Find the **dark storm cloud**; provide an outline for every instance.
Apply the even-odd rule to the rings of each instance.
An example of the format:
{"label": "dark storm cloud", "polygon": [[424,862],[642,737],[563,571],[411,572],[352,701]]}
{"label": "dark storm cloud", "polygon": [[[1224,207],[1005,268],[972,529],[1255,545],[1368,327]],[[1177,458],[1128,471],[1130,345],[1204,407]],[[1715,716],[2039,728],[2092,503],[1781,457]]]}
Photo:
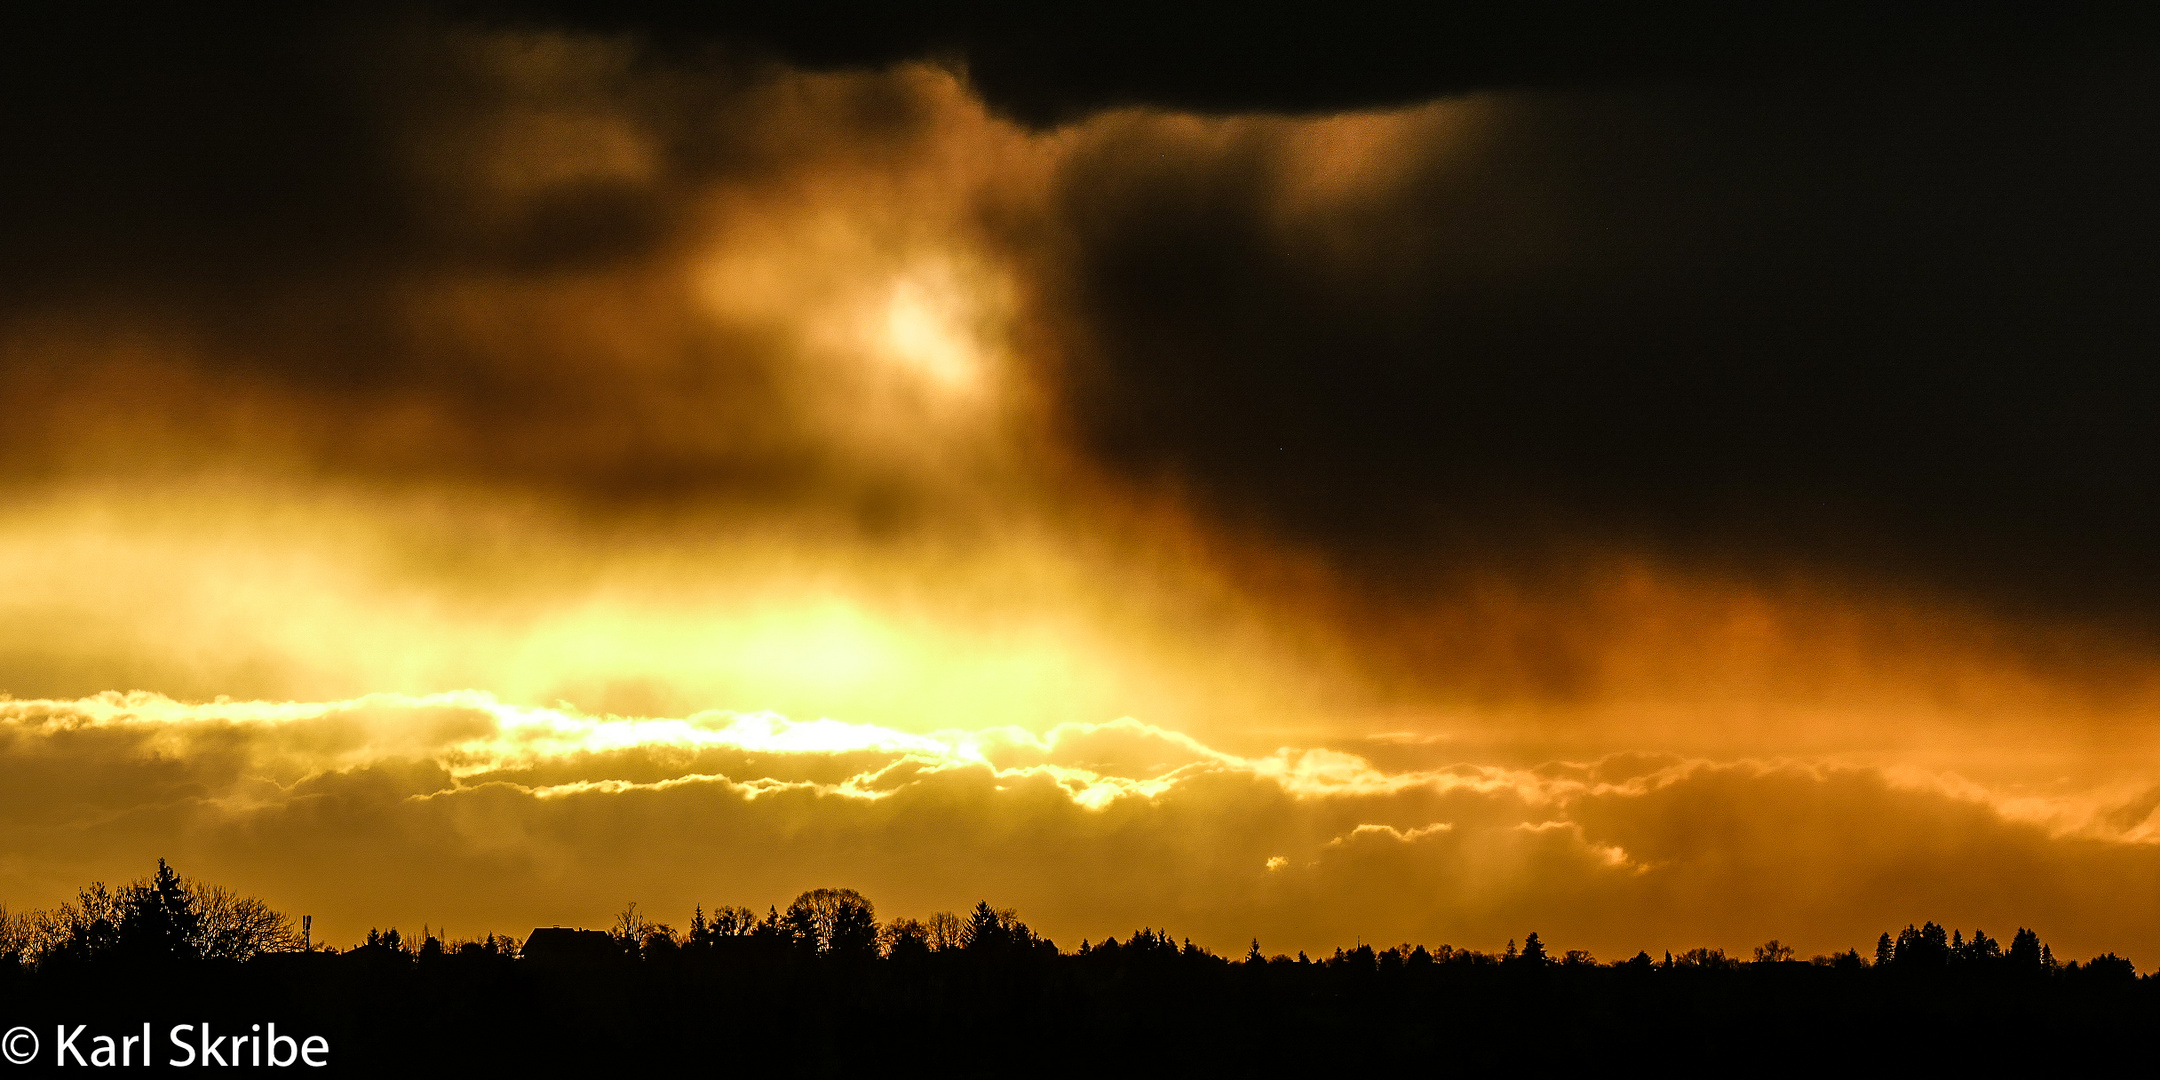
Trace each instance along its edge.
{"label": "dark storm cloud", "polygon": [[[1280,20],[1245,12],[939,7],[916,11],[684,5],[473,5],[362,16],[351,11],[112,14],[18,8],[5,67],[4,310],[10,319],[165,319],[215,357],[213,381],[261,370],[310,399],[426,401],[438,429],[483,433],[377,462],[406,471],[458,459],[598,491],[762,482],[816,468],[775,434],[718,465],[704,447],[649,444],[566,469],[551,433],[592,413],[594,379],[543,376],[401,310],[399,289],[433,273],[522,280],[638,265],[680,242],[695,192],[797,168],[809,152],[727,109],[778,62],[837,68],[932,56],[964,70],[994,113],[1045,126],[1111,107],[1305,113],[1500,91],[1465,147],[1408,139],[1386,149],[1400,176],[1358,197],[1284,217],[1264,146],[1197,146],[1105,122],[1059,167],[1047,218],[1005,226],[1063,336],[1073,424],[1088,452],[1133,477],[1177,476],[1220,512],[1306,538],[1351,563],[1400,548],[1419,564],[1450,543],[1481,558],[1537,562],[1587,544],[1827,564],[2074,607],[2143,604],[2160,586],[2141,554],[2160,539],[2160,457],[2149,429],[2160,387],[2150,372],[2160,227],[2148,205],[2155,97],[2141,71],[2151,17],[2127,6],[1626,6],[1559,4],[1435,8],[1406,22],[1360,11]],[[525,186],[472,182],[503,117],[590,105],[653,139],[654,165]],[[621,53],[619,66],[553,82],[494,78],[469,46],[499,29],[572,32]],[[823,135],[830,144],[912,143],[911,98],[875,87]],[[59,400],[67,362],[39,356],[17,400]],[[533,346],[573,368],[606,344],[559,333]],[[596,405],[649,422],[653,386]],[[670,348],[756,351],[758,342],[676,342]],[[549,436],[490,420],[528,417]]]}
{"label": "dark storm cloud", "polygon": [[[0,133],[12,151],[0,160],[0,196],[11,210],[0,222],[0,313],[17,316],[56,308],[172,312],[271,352],[367,330],[384,319],[379,293],[414,272],[560,273],[623,265],[676,240],[686,194],[718,177],[757,176],[800,147],[781,147],[729,101],[773,66],[719,58],[690,77],[613,39],[586,35],[582,50],[544,32],[494,36],[419,4],[381,10],[335,4],[296,9],[237,6],[117,12],[39,4],[10,10],[0,51]],[[591,145],[513,145],[519,120],[607,111],[659,141],[653,169],[636,177],[562,166],[547,157],[590,155]],[[868,102],[848,137],[871,141],[909,126],[904,106]],[[520,156],[539,178],[490,175],[491,158]],[[384,361],[408,343],[376,341]]]}
{"label": "dark storm cloud", "polygon": [[[1396,105],[1474,91],[1694,86],[1715,93],[1760,86],[2107,90],[2149,83],[2148,49],[2157,19],[2141,5],[1592,4],[1434,5],[1413,14],[1378,5],[1268,15],[1245,8],[967,5],[589,4],[566,2],[273,6],[236,4],[128,10],[36,3],[11,7],[1,79],[9,153],[0,188],[16,210],[7,220],[11,291],[54,279],[91,246],[118,243],[129,260],[198,276],[288,272],[297,245],[343,259],[419,244],[446,223],[402,177],[395,158],[406,127],[442,122],[474,88],[441,52],[412,42],[446,27],[585,32],[635,41],[654,63],[753,70],[759,62],[861,68],[929,57],[963,66],[994,111],[1038,123],[1079,118],[1104,107],[1309,112]],[[585,191],[526,223],[564,252],[607,249],[650,234],[656,223],[608,191]]]}
{"label": "dark storm cloud", "polygon": [[2087,599],[2156,585],[2143,556],[2160,537],[2160,457],[2150,429],[2160,389],[2151,361],[2160,327],[2149,298],[2160,281],[2160,219],[2144,192],[2160,163],[2147,134],[2153,102],[1923,93],[1509,97],[1467,145],[1400,163],[1411,175],[1368,199],[1283,222],[1272,177],[1238,153],[1155,155],[1142,139],[1105,139],[1069,167],[1060,191],[1077,240],[1065,267],[1095,348],[1077,400],[1094,447],[1132,469],[1194,476],[1231,504],[1330,544],[1358,537],[1405,541],[1423,558],[1436,533],[1475,546],[1574,540],[1757,550],[1950,574],[1962,585],[2019,586]]}
{"label": "dark storm cloud", "polygon": [[2128,4],[1604,3],[1568,0],[1499,4],[1342,4],[1257,8],[1251,5],[1039,4],[708,4],[653,0],[614,4],[559,0],[554,3],[474,5],[466,9],[509,22],[559,20],[596,29],[638,32],[693,47],[724,39],[815,66],[873,65],[932,54],[964,63],[994,109],[1034,124],[1062,123],[1106,107],[1143,106],[1211,112],[1315,112],[1397,105],[1479,90],[1688,85],[1727,87],[1774,85],[2105,85],[2149,79],[2142,43],[2157,25],[2149,10]]}
{"label": "dark storm cloud", "polygon": [[0,166],[0,192],[6,199],[4,272],[11,309],[38,296],[95,286],[125,290],[179,278],[207,282],[292,273],[296,248],[358,250],[398,214],[378,154],[377,134],[349,90],[352,55],[336,38],[337,19],[289,13],[157,9],[137,13],[32,4],[10,9],[0,85],[9,152]]}
{"label": "dark storm cloud", "polygon": [[[0,166],[0,199],[23,210],[0,225],[0,393],[17,417],[0,436],[9,478],[229,463],[294,465],[350,476],[533,483],[596,498],[729,490],[764,497],[830,481],[834,458],[780,384],[800,362],[770,323],[714,316],[693,279],[727,217],[731,251],[767,217],[845,201],[802,191],[856,173],[904,172],[934,141],[937,107],[955,95],[904,75],[814,80],[756,58],[677,63],[623,37],[490,30],[417,10],[381,15],[338,10],[224,18],[167,12],[120,20],[78,12],[23,12],[7,39],[5,141],[27,149]],[[845,256],[866,268],[892,245],[875,236]]]}
{"label": "dark storm cloud", "polygon": [[1437,533],[1482,554],[1577,541],[1683,548],[1687,560],[1741,548],[2079,608],[2160,590],[2142,555],[2160,540],[2160,454],[2149,430],[2160,388],[2151,370],[2160,221],[2150,208],[2153,14],[2130,5],[1584,4],[1452,5],[1273,16],[1243,9],[937,7],[903,13],[660,4],[559,7],[569,21],[690,42],[730,36],[806,63],[846,65],[933,54],[960,62],[993,110],[1038,125],[1109,107],[1320,113],[1483,91],[1521,91],[1474,160],[1438,163],[1374,204],[1285,228],[1266,219],[1274,179],[1234,152],[1210,158],[1111,140],[1063,176],[1070,305],[1090,342],[1076,409],[1092,450],[1143,476],[1169,471],[1269,523],[1339,548],[1352,537],[1391,536],[1427,561]]}

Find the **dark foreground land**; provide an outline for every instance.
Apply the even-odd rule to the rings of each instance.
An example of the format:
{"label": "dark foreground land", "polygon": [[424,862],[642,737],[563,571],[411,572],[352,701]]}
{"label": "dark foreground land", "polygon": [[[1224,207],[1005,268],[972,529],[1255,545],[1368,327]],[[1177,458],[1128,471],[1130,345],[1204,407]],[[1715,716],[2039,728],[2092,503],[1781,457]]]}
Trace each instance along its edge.
{"label": "dark foreground land", "polygon": [[[1320,959],[1219,956],[1154,930],[1062,951],[1005,910],[878,923],[868,900],[849,890],[817,889],[761,917],[742,907],[696,912],[686,933],[639,918],[634,904],[612,932],[536,930],[526,940],[408,941],[389,930],[348,951],[304,950],[288,919],[250,898],[183,880],[161,863],[157,876],[114,891],[97,884],[59,910],[0,918],[0,1073],[51,1073],[65,1037],[92,1067],[104,1053],[139,1068],[146,1024],[155,1068],[248,1067],[364,1075],[521,1070],[537,1076],[675,1074],[1219,1075],[1647,1071],[1670,1074],[2081,1071],[2147,1062],[2160,1016],[2160,980],[2113,956],[2060,964],[2034,934],[2020,930],[2009,945],[1928,925],[1881,937],[1871,959],[1853,952],[1801,961],[1772,941],[1747,963],[1707,950],[1603,964],[1578,951],[1554,956],[1532,934],[1500,955],[1440,947],[1359,948]],[[313,1036],[323,1069],[309,1069],[300,1051]]]}
{"label": "dark foreground land", "polygon": [[274,1021],[281,1033],[325,1036],[333,1072],[385,1074],[421,1067],[523,1068],[545,1075],[653,1070],[717,1076],[754,1068],[801,1075],[923,1068],[951,1074],[1272,1074],[1359,1069],[1578,1071],[1633,1064],[1669,1072],[1833,1072],[1899,1067],[2086,1068],[2124,1051],[2145,1059],[2160,1007],[2155,981],[2096,971],[1916,971],[1789,962],[1706,966],[1459,963],[1358,952],[1324,962],[1235,962],[1143,935],[1083,954],[971,948],[892,959],[792,955],[776,949],[677,949],[668,955],[557,963],[475,952],[393,957],[364,948],[343,954],[267,954],[245,962],[86,965],[0,974],[0,1020],[47,1034],[60,1024],[88,1023],[90,1032],[136,1032],[150,1022],[163,1066],[172,1024],[206,1024],[219,1035]]}

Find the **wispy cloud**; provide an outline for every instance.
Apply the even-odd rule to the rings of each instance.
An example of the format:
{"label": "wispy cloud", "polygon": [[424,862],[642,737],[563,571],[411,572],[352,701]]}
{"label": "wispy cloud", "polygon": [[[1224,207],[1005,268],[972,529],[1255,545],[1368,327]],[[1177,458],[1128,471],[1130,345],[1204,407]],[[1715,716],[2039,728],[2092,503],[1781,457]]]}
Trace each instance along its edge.
{"label": "wispy cloud", "polygon": [[[1961,779],[1824,762],[1677,760],[1629,756],[1525,768],[1461,762],[1389,769],[1345,750],[1302,746],[1244,755],[1132,718],[1032,732],[1008,725],[910,732],[875,724],[713,710],[680,717],[617,716],[505,702],[480,691],[310,702],[184,701],[143,693],[0,703],[0,810],[16,825],[0,843],[0,885],[15,903],[41,903],[74,877],[117,876],[159,853],[267,885],[339,924],[377,908],[470,921],[540,919],[534,905],[604,906],[627,888],[650,902],[749,902],[829,878],[872,889],[894,910],[955,905],[974,892],[1025,905],[1052,933],[1099,937],[1123,920],[1182,918],[1209,940],[1262,939],[1318,948],[1342,932],[1471,944],[1536,929],[1606,951],[1657,944],[1649,935],[1700,933],[1737,948],[1754,932],[1849,945],[1892,903],[1925,917],[2041,920],[2071,946],[2106,936],[2119,949],[2136,921],[2119,884],[2160,875],[2148,795],[2124,789],[2034,794]],[[2000,865],[2031,868],[2013,883],[1970,875]]]}

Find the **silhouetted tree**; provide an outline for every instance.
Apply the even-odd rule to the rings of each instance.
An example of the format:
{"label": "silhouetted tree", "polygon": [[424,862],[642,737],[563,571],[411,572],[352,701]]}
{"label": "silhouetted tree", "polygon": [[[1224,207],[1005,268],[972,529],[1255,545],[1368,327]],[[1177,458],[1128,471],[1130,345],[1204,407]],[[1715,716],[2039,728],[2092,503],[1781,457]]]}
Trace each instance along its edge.
{"label": "silhouetted tree", "polygon": [[192,959],[200,957],[201,919],[179,875],[161,858],[156,873],[149,882],[128,887],[122,900],[123,909],[118,930],[118,946],[133,956],[163,960]]}
{"label": "silhouetted tree", "polygon": [[928,944],[932,951],[941,952],[963,948],[965,943],[964,924],[958,916],[948,910],[932,914],[924,923]]}
{"label": "silhouetted tree", "polygon": [[803,892],[793,901],[783,918],[797,946],[822,955],[858,958],[874,957],[877,953],[878,931],[871,902],[855,890],[823,888]]}
{"label": "silhouetted tree", "polygon": [[1794,949],[1783,944],[1776,938],[1754,948],[1754,962],[1773,964],[1789,961],[1794,958]]}
{"label": "silhouetted tree", "polygon": [[84,960],[121,955],[137,963],[201,959],[239,961],[264,953],[297,948],[298,937],[289,919],[261,900],[221,887],[183,879],[166,861],[160,860],[155,874],[115,890],[97,881],[79,891],[76,900],[22,922],[28,937],[37,939],[36,954]]}
{"label": "silhouetted tree", "polygon": [[276,911],[260,899],[243,895],[222,886],[209,885],[191,881],[187,886],[188,895],[198,917],[198,953],[206,959],[246,960],[263,953],[295,950],[300,946],[299,935],[288,916]]}
{"label": "silhouetted tree", "polygon": [[820,950],[820,936],[816,913],[802,903],[800,897],[781,916],[784,931],[784,939],[797,950],[814,956]]}
{"label": "silhouetted tree", "polygon": [[1390,975],[1398,974],[1402,970],[1405,951],[1404,946],[1382,950],[1377,953],[1379,970]]}
{"label": "silhouetted tree", "polygon": [[0,905],[0,972],[19,968],[29,960],[34,939],[28,919],[11,914],[5,905]]}
{"label": "silhouetted tree", "polygon": [[[993,909],[983,900],[971,912],[960,931],[962,947],[970,951],[999,951],[1030,948],[1040,944],[1040,940],[1011,909]],[[1161,940],[1162,945],[1174,953],[1178,948],[1165,934]]]}
{"label": "silhouetted tree", "polygon": [[1680,967],[1710,970],[1727,970],[1736,966],[1736,962],[1728,958],[1721,949],[1700,947],[1683,952],[1676,960]]}
{"label": "silhouetted tree", "polygon": [[490,932],[482,939],[464,941],[456,945],[454,955],[468,960],[515,957],[517,949],[514,939],[507,938]]}
{"label": "silhouetted tree", "polygon": [[76,962],[86,962],[110,955],[118,946],[120,924],[124,918],[124,901],[100,880],[79,889],[76,899],[51,914],[48,921],[48,937],[53,941],[48,951],[53,958]]}
{"label": "silhouetted tree", "polygon": [[610,932],[625,955],[634,957],[638,954],[640,945],[647,932],[649,923],[638,910],[639,904],[634,900],[628,902],[624,910],[617,915]]}
{"label": "silhouetted tree", "polygon": [[370,929],[360,950],[374,956],[401,961],[409,958],[400,932],[394,927],[386,931]]}
{"label": "silhouetted tree", "polygon": [[1329,965],[1333,968],[1362,975],[1373,972],[1377,966],[1377,959],[1371,947],[1366,945],[1360,945],[1354,949],[1346,951],[1339,949]]}
{"label": "silhouetted tree", "polygon": [[879,947],[882,954],[891,959],[906,960],[927,956],[931,951],[928,929],[922,922],[912,918],[904,918],[893,921],[882,928],[879,934]]}
{"label": "silhouetted tree", "polygon": [[1954,958],[1961,963],[1972,964],[1988,964],[2003,959],[2004,952],[2000,943],[1990,938],[1981,930],[1976,928],[1970,940],[1960,944],[1953,941]]}
{"label": "silhouetted tree", "polygon": [[1917,930],[1909,924],[1898,936],[1895,947],[1894,960],[1899,967],[1933,970],[1946,966],[1951,956],[1947,930],[1931,921]]}
{"label": "silhouetted tree", "polygon": [[1524,941],[1519,960],[1527,966],[1539,967],[1547,963],[1546,950],[1537,933],[1531,932]]}
{"label": "silhouetted tree", "polygon": [[2020,927],[2015,934],[2008,952],[2008,960],[2015,969],[2030,971],[2042,968],[2042,944],[2036,933],[2028,928]]}
{"label": "silhouetted tree", "polygon": [[[701,907],[694,914],[690,941],[695,946],[710,947],[722,941],[747,937],[757,929],[758,919],[754,911],[746,907],[721,906],[706,917]],[[704,925],[699,928],[700,919]]]}
{"label": "silhouetted tree", "polygon": [[756,925],[751,932],[752,938],[775,946],[793,946],[796,941],[794,930],[775,907],[769,905],[767,914]]}
{"label": "silhouetted tree", "polygon": [[673,952],[678,946],[672,926],[648,919],[639,911],[637,902],[631,901],[617,917],[610,933],[625,956],[635,959]]}
{"label": "silhouetted tree", "polygon": [[2110,952],[2093,958],[2083,968],[2084,981],[2088,983],[2108,983],[2128,985],[2134,982],[2136,976],[2134,966],[2131,961]]}
{"label": "silhouetted tree", "polygon": [[962,933],[964,947],[971,950],[986,950],[998,948],[1005,944],[1006,940],[1002,923],[985,900],[977,905],[968,918]]}
{"label": "silhouetted tree", "polygon": [[837,890],[847,895],[837,904],[825,944],[825,951],[830,955],[841,958],[870,959],[878,956],[878,928],[871,902],[850,890]]}

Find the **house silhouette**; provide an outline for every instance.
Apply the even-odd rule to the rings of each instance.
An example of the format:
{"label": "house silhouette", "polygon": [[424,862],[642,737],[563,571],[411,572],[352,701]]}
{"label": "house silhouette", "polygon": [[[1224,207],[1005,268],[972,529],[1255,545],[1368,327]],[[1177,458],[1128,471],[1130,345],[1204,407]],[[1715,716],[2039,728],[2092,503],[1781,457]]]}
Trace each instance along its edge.
{"label": "house silhouette", "polygon": [[520,950],[520,959],[544,965],[577,964],[602,962],[619,954],[620,950],[611,936],[601,931],[556,926],[533,930]]}

